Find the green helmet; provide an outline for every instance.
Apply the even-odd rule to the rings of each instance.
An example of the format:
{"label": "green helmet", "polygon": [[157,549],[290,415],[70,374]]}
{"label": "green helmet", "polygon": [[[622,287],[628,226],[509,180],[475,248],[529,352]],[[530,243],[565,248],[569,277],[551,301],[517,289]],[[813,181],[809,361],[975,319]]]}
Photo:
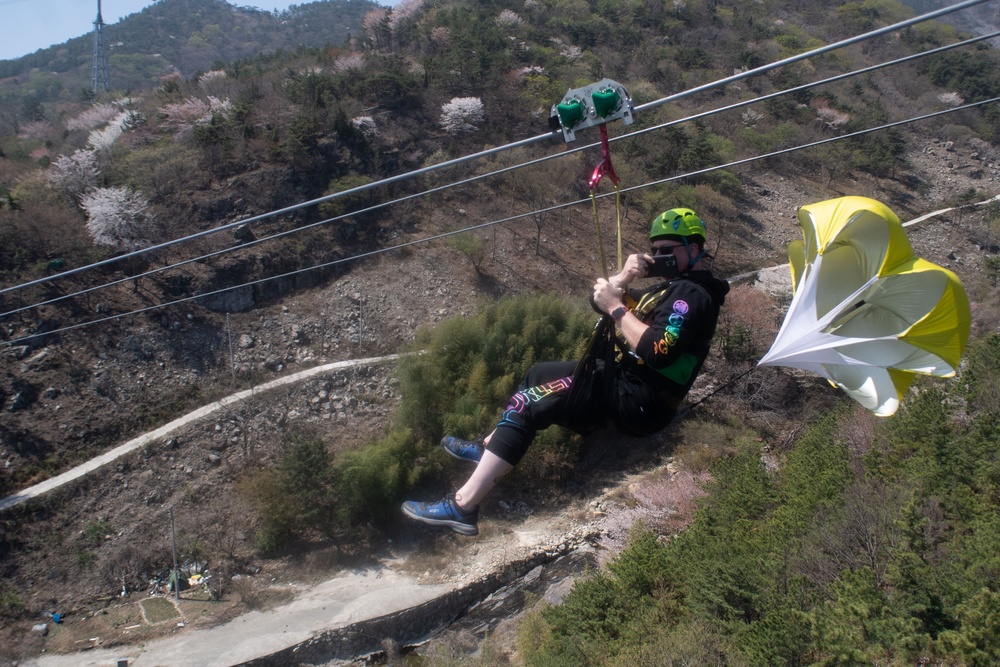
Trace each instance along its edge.
{"label": "green helmet", "polygon": [[685,240],[699,243],[704,247],[706,232],[706,228],[704,223],[693,210],[685,208],[675,208],[664,212],[655,218],[652,223],[649,236],[651,241],[669,237],[677,237],[677,240]]}

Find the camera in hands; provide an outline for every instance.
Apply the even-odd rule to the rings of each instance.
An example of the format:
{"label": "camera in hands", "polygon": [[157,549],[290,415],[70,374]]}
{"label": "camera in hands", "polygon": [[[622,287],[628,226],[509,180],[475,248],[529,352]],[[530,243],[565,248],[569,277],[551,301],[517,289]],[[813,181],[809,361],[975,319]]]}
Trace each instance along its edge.
{"label": "camera in hands", "polygon": [[677,264],[677,260],[673,253],[668,254],[654,256],[654,261],[647,269],[647,277],[655,277],[672,278],[679,275]]}

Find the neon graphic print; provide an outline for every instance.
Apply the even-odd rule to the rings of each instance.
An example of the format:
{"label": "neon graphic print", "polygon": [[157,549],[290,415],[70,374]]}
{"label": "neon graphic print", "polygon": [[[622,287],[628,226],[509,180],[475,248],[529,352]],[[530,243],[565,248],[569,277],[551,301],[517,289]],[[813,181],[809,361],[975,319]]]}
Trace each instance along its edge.
{"label": "neon graphic print", "polygon": [[519,391],[512,396],[505,410],[520,413],[529,405],[537,402],[552,395],[566,391],[571,387],[573,381],[572,377],[566,377],[541,385]]}
{"label": "neon graphic print", "polygon": [[668,319],[668,325],[664,331],[663,338],[654,344],[654,349],[657,354],[665,355],[668,354],[671,346],[676,345],[680,338],[680,333],[685,319],[684,317],[689,311],[689,306],[685,300],[677,300],[673,305],[673,311]]}

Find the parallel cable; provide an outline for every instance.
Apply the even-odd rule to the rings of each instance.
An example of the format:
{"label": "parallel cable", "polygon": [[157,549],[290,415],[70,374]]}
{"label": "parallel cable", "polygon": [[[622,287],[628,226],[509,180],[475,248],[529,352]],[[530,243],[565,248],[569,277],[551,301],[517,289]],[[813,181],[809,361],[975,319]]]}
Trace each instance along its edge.
{"label": "parallel cable", "polygon": [[[44,283],[183,243],[264,219],[284,214],[351,194],[355,194],[444,168],[454,166],[516,148],[551,139],[557,136],[556,130],[547,133],[412,171],[260,215],[237,221],[170,241],[83,266],[0,290],[0,295]],[[966,0],[955,5],[930,12],[821,47],[755,68],[641,105],[635,108],[637,112],[666,104],[688,96],[720,87],[847,46],[852,45],[929,20],[981,4],[991,0]]]}
{"label": "parallel cable", "polygon": [[[112,281],[1,313],[0,318],[87,294],[127,282],[134,281],[189,264],[245,249],[264,242],[277,239],[320,226],[370,212],[456,187],[468,184],[600,146],[602,142],[595,142],[550,155],[544,156],[496,170],[457,181],[313,223],[192,258],[178,261],[146,272]],[[648,127],[609,139],[609,143],[635,138],[644,134],[683,123],[690,122],[852,77],[903,63],[1000,36],[1000,30],[987,34],[911,55],[768,94]],[[245,219],[232,224],[243,225],[250,219]],[[66,276],[65,272],[51,278]],[[115,261],[123,258],[116,256]]]}
{"label": "parallel cable", "polygon": [[[327,262],[309,267],[224,288],[102,318],[79,323],[50,331],[32,334],[7,342],[11,345],[92,325],[141,314],[255,285],[374,256],[463,233],[474,231],[540,214],[586,204],[590,199],[580,199],[463,228]],[[891,128],[989,104],[1000,102],[1000,96],[989,99],[878,126],[854,132],[727,163],[689,172],[623,189],[622,192],[630,192],[674,181],[782,155]],[[617,193],[606,193],[595,197],[599,200]]]}
{"label": "parallel cable", "polygon": [[1000,96],[959,106],[944,110],[889,123],[874,127],[789,148],[776,151],[751,158],[738,160],[722,165],[694,171],[682,175],[654,181],[638,186],[627,188],[622,192],[627,192],[642,188],[649,187],[680,179],[712,172],[717,170],[745,164],[759,160],[775,157],[800,150],[806,149],[845,139],[852,138],[895,127],[932,118],[946,114],[969,109],[988,104],[1000,102]]}

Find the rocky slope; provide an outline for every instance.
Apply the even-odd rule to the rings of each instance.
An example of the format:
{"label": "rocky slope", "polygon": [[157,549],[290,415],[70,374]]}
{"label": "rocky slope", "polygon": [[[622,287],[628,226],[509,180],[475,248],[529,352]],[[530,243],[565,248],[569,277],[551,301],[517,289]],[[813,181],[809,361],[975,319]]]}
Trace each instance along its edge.
{"label": "rocky slope", "polygon": [[[57,608],[83,617],[122,591],[119,583],[151,560],[169,565],[168,514],[173,507],[186,551],[229,563],[216,580],[253,573],[256,582],[285,582],[321,576],[363,557],[405,559],[429,580],[467,577],[487,572],[520,548],[576,525],[602,520],[608,547],[620,543],[624,512],[634,507],[639,473],[668,464],[669,440],[654,438],[617,455],[613,435],[596,441],[592,455],[573,476],[574,491],[559,498],[539,498],[515,483],[501,490],[485,509],[484,541],[458,541],[402,523],[393,529],[391,545],[312,545],[311,550],[268,560],[251,555],[253,521],[231,490],[246,471],[268,465],[278,455],[281,436],[292,429],[320,435],[335,450],[349,447],[385,429],[398,393],[391,366],[374,365],[346,371],[246,401],[125,458],[81,482],[4,516],[0,525],[4,578],[24,603],[24,618],[6,628],[12,656],[38,650],[29,628],[40,612]],[[57,448],[93,452],[95,437],[111,445],[212,399],[317,363],[394,353],[413,339],[415,327],[471,312],[478,299],[545,289],[586,298],[597,261],[589,228],[570,213],[546,224],[537,256],[533,223],[508,223],[482,233],[489,254],[478,271],[463,253],[439,241],[354,264],[345,275],[245,313],[226,316],[191,307],[143,316],[3,351],[0,457],[9,480],[26,461]],[[750,201],[740,216],[753,222],[726,236],[718,251],[717,272],[725,277],[748,265],[761,267],[783,262],[783,246],[798,235],[793,212],[800,205],[843,194],[860,194],[886,201],[904,220],[949,205],[972,189],[993,196],[1000,190],[1000,160],[994,150],[977,142],[947,142],[927,136],[910,157],[911,173],[895,181],[862,179],[825,185],[807,178],[793,180],[761,170],[741,175]],[[909,232],[918,253],[959,273],[982,304],[977,318],[997,309],[982,271],[989,219],[982,207],[949,214],[917,226]],[[441,206],[441,215],[458,220],[489,220],[488,203],[456,198]],[[511,544],[516,526],[528,515],[552,517],[531,536]],[[630,249],[643,248],[646,220],[626,220]],[[443,567],[443,552],[460,548],[462,557]],[[670,477],[684,473],[674,468],[656,473]]]}

